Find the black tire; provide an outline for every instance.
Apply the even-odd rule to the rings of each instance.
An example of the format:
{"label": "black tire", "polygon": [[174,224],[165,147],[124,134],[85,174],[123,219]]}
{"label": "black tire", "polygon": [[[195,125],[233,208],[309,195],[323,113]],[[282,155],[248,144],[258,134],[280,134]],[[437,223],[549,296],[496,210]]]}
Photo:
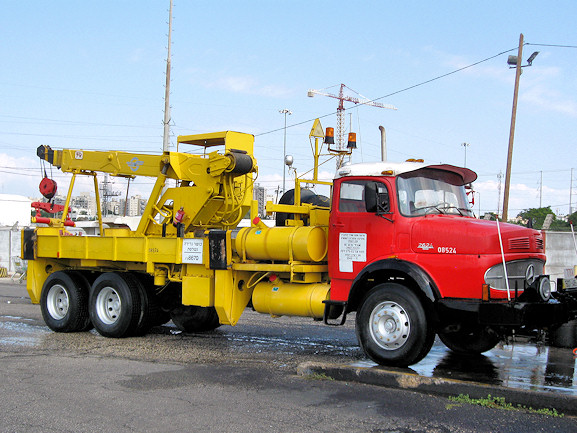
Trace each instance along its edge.
{"label": "black tire", "polygon": [[173,322],[181,331],[189,333],[200,332],[206,332],[214,330],[220,326],[220,322],[215,307],[181,306],[171,310],[170,314]]}
{"label": "black tire", "polygon": [[45,322],[49,328],[56,332],[75,332],[84,331],[90,328],[91,324],[88,309],[88,303],[89,287],[87,282],[82,276],[75,272],[57,271],[49,276],[45,281],[41,293],[40,302],[42,315]]}
{"label": "black tire", "polygon": [[428,354],[432,346],[435,335],[433,328],[429,325],[426,312],[416,294],[406,287],[396,283],[385,283],[377,286],[368,293],[361,305],[356,317],[356,331],[359,344],[369,358],[378,364],[391,366],[404,367],[417,363]]}
{"label": "black tire", "polygon": [[[316,194],[310,190],[305,188],[301,190],[301,203],[307,203],[315,206],[330,207],[330,199],[325,196]],[[285,220],[294,218],[294,214],[281,212],[277,212],[275,218],[275,226],[285,226]],[[294,188],[285,192],[279,200],[279,204],[294,204],[294,197],[295,193]]]}
{"label": "black tire", "polygon": [[461,329],[455,332],[438,332],[440,340],[451,350],[456,353],[470,355],[478,355],[494,348],[500,342],[500,337],[485,327],[476,326],[468,329]]}
{"label": "black tire", "polygon": [[89,305],[88,305],[91,286],[91,282],[87,276],[88,272],[79,271],[69,272],[77,277],[79,282],[79,287],[81,287],[85,295],[86,300],[85,301],[85,307],[86,321],[85,325],[80,328],[79,331],[90,331],[93,327],[89,314]]}
{"label": "black tire", "polygon": [[141,304],[141,312],[139,321],[134,335],[145,335],[152,327],[162,325],[170,320],[170,314],[161,309],[160,301],[155,291],[155,287],[153,283],[153,279],[147,274],[126,274],[124,277],[132,279],[134,284],[138,287]]}
{"label": "black tire", "polygon": [[141,296],[135,279],[128,274],[124,275],[119,273],[110,272],[100,275],[94,282],[90,291],[89,306],[90,318],[97,331],[103,336],[115,338],[121,338],[135,335],[142,316]]}

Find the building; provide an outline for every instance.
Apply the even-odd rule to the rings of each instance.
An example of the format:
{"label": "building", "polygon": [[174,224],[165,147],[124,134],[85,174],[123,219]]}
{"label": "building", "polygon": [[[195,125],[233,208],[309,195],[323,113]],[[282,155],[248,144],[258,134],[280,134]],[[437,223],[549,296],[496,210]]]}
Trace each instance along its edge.
{"label": "building", "polygon": [[266,215],[266,211],[265,209],[267,196],[266,193],[266,189],[258,184],[256,184],[253,188],[253,200],[257,200],[258,204],[258,214],[261,218],[265,216]]}

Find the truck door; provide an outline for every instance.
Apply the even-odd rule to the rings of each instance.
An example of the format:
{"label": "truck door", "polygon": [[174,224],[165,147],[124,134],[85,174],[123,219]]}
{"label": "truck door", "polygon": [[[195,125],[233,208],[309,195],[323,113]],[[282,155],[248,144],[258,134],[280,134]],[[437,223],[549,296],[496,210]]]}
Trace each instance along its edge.
{"label": "truck door", "polygon": [[[372,179],[344,179],[340,183],[336,183],[335,187],[329,224],[329,274],[331,278],[331,300],[347,300],[352,281],[361,270],[369,263],[381,257],[391,254],[394,236],[393,224],[390,212],[391,206],[388,186],[383,182]],[[381,215],[377,215],[377,206],[379,210]],[[379,203],[375,203],[375,197]]]}

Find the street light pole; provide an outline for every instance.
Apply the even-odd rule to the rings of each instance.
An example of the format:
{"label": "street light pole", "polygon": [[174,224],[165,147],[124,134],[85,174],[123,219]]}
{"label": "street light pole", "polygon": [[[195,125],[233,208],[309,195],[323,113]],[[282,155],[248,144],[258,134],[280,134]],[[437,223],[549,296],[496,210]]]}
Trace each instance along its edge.
{"label": "street light pole", "polygon": [[286,158],[286,137],[287,119],[287,115],[292,115],[291,111],[287,109],[283,109],[278,111],[280,112],[278,113],[284,114],[284,134],[283,155],[283,195],[286,191],[286,166],[285,162]]}
{"label": "street light pole", "polygon": [[511,121],[509,142],[508,149],[507,165],[506,170],[504,191],[503,208],[502,220],[507,222],[508,216],[509,192],[512,160],[514,136],[515,129],[517,105],[519,84],[521,73],[522,52],[524,37],[522,33],[520,35],[517,60],[516,65],[516,72],[514,93],[513,102]]}

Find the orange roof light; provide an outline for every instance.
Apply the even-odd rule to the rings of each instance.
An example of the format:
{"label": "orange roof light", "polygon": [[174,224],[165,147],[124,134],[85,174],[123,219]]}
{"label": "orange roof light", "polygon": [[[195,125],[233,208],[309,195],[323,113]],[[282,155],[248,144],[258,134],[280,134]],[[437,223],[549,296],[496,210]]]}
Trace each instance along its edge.
{"label": "orange roof light", "polygon": [[348,141],[347,148],[350,149],[355,149],[357,148],[356,143],[356,133],[350,132],[348,135]]}
{"label": "orange roof light", "polygon": [[325,136],[324,143],[329,144],[333,144],[335,143],[334,138],[334,128],[330,127],[327,127]]}

